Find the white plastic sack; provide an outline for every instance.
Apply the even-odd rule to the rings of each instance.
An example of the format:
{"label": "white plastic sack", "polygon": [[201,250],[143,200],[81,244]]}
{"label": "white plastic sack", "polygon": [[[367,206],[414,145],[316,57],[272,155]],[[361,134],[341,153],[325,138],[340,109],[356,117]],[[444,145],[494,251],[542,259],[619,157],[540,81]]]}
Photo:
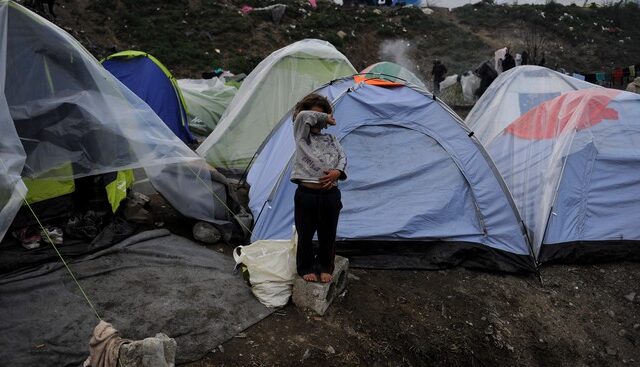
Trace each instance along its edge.
{"label": "white plastic sack", "polygon": [[461,82],[464,100],[467,102],[474,102],[474,94],[476,90],[480,87],[481,83],[481,79],[472,72],[465,72],[461,77]]}
{"label": "white plastic sack", "polygon": [[234,249],[233,254],[237,265],[244,264],[248,270],[252,291],[259,301],[268,307],[280,307],[287,304],[292,292],[293,280],[297,274],[296,267],[296,249],[297,237],[295,232],[291,240],[259,240],[248,246],[239,246]]}
{"label": "white plastic sack", "polygon": [[445,78],[440,84],[440,90],[442,91],[450,87],[455,85],[457,82],[458,75],[456,74],[455,74]]}

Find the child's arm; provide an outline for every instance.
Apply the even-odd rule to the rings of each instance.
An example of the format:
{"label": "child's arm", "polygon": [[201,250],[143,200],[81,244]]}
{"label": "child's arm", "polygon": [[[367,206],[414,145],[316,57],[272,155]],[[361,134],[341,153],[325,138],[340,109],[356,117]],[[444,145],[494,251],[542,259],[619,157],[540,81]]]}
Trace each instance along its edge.
{"label": "child's arm", "polygon": [[347,158],[341,145],[337,140],[336,136],[332,136],[334,143],[335,148],[337,149],[339,158],[337,164],[331,169],[324,171],[325,175],[319,179],[324,188],[329,188],[334,185],[334,182],[341,180],[345,180],[347,177],[346,171],[347,163]]}
{"label": "child's arm", "polygon": [[335,168],[335,169],[340,171],[341,174],[338,179],[341,180],[345,180],[347,177],[346,173],[347,163],[347,158],[341,145],[341,144],[337,143],[336,145],[338,149],[339,153],[339,159],[338,163]]}
{"label": "child's arm", "polygon": [[307,143],[310,132],[311,127],[317,127],[322,128],[326,127],[327,123],[329,119],[329,115],[325,113],[321,112],[311,111],[303,111],[299,113],[294,122],[294,137],[296,142],[303,138]]}

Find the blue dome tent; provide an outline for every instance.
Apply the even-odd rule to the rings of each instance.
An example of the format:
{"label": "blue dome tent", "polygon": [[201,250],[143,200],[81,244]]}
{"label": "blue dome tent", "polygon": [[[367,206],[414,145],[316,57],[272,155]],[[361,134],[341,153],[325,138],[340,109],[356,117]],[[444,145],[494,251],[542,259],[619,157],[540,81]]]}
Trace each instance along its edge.
{"label": "blue dome tent", "polygon": [[[369,79],[362,75],[337,80],[315,91],[331,99],[338,124],[327,130],[339,138],[348,157],[348,180],[340,185],[344,206],[338,226],[338,251],[349,256],[353,265],[384,268],[437,268],[457,265],[503,271],[530,271],[535,269],[535,260],[521,220],[506,188],[487,154],[462,121],[441,102],[417,87],[383,80]],[[253,240],[290,238],[293,221],[293,199],[296,186],[289,180],[294,149],[291,113],[288,113],[265,142],[248,174],[250,188],[250,206],[255,218]]]}

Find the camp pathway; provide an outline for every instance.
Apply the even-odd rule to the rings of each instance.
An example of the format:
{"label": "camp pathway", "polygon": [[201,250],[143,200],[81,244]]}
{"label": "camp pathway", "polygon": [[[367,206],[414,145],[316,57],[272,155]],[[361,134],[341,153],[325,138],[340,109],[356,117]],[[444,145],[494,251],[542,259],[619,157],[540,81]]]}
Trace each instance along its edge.
{"label": "camp pathway", "polygon": [[378,271],[353,269],[346,294],[338,298],[322,319],[290,305],[254,326],[209,354],[205,360],[188,365],[191,367],[218,366],[296,366],[300,364],[326,366],[342,365],[385,366],[629,366],[640,364],[640,265],[631,263],[578,266],[555,266],[543,270],[544,288],[535,278],[482,273],[460,269],[441,271]]}

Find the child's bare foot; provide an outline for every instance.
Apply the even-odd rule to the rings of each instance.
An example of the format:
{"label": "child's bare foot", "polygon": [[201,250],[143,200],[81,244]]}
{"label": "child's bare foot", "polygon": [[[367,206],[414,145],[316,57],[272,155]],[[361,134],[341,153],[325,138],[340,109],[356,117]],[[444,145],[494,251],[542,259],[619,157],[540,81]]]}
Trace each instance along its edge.
{"label": "child's bare foot", "polygon": [[318,280],[317,275],[313,273],[309,273],[309,274],[304,275],[303,278],[305,281],[312,282],[316,282]]}
{"label": "child's bare foot", "polygon": [[326,283],[327,283],[331,282],[333,278],[331,274],[327,273],[321,273],[320,276],[321,282]]}

